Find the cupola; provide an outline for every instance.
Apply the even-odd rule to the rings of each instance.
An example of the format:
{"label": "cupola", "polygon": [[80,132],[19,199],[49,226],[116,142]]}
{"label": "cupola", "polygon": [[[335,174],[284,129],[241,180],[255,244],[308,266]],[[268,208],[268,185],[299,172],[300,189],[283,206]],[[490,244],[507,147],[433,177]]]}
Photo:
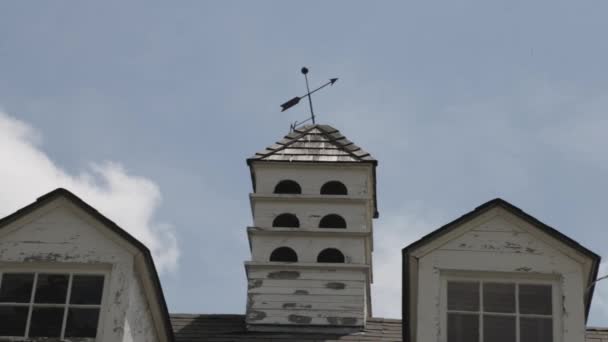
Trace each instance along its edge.
{"label": "cupola", "polygon": [[254,224],[247,229],[252,259],[245,262],[248,285],[246,324],[249,331],[298,331],[348,332],[363,329],[371,312],[372,255],[373,247],[372,222],[378,215],[376,199],[375,172],[377,161],[331,126],[315,124],[296,128],[282,139],[248,159],[254,189],[250,196]]}

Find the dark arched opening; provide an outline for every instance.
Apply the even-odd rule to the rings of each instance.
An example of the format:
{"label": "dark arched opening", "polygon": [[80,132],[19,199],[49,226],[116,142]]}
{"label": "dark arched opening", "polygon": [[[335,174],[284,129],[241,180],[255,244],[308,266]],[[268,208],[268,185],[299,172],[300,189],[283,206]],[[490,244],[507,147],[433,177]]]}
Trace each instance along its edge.
{"label": "dark arched opening", "polygon": [[296,182],[292,180],[282,180],[275,186],[274,193],[277,194],[301,194],[301,189],[300,185]]}
{"label": "dark arched opening", "polygon": [[296,228],[300,226],[299,220],[298,219],[294,214],[293,214],[286,213],[278,215],[273,221],[272,227],[281,227]]}
{"label": "dark arched opening", "polygon": [[347,226],[346,222],[342,216],[335,214],[330,214],[325,216],[321,219],[319,224],[319,228],[347,228]]}
{"label": "dark arched opening", "polygon": [[337,249],[333,248],[329,248],[320,252],[317,258],[317,262],[322,263],[343,263],[345,262],[345,258],[343,254]]}
{"label": "dark arched opening", "polygon": [[283,262],[297,262],[298,258],[296,252],[292,249],[288,247],[279,247],[272,252],[270,257],[270,261]]}
{"label": "dark arched opening", "polygon": [[347,189],[345,185],[341,182],[337,181],[329,181],[322,186],[321,189],[320,193],[323,195],[347,195]]}

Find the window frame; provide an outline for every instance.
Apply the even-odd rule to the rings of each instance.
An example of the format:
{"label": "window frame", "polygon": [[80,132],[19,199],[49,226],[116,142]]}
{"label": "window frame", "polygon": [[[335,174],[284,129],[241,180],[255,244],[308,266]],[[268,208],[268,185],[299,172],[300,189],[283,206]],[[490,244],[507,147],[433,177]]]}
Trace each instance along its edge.
{"label": "window frame", "polygon": [[[79,267],[57,267],[54,265],[50,267],[2,267],[0,274],[0,287],[2,284],[3,275],[7,273],[16,274],[34,274],[34,280],[32,284],[32,290],[30,294],[30,299],[28,303],[0,303],[0,306],[19,306],[28,308],[26,327],[24,336],[0,336],[0,339],[11,341],[16,341],[44,339],[47,337],[29,337],[32,316],[34,307],[43,308],[62,308],[64,311],[62,320],[61,333],[59,339],[64,341],[68,314],[70,308],[95,309],[99,309],[96,337],[76,338],[80,341],[99,341],[103,340],[104,311],[108,307],[106,303],[108,297],[110,278],[110,270],[106,269],[94,269]],[[65,302],[60,304],[40,303],[35,303],[35,291],[37,284],[39,274],[68,274],[68,285]],[[74,275],[94,275],[103,276],[104,280],[100,304],[69,304],[72,285]]]}
{"label": "window frame", "polygon": [[[563,319],[561,310],[562,306],[562,300],[561,291],[559,285],[559,278],[556,276],[537,274],[526,274],[526,275],[511,273],[479,272],[450,272],[441,272],[440,281],[439,311],[440,319],[440,341],[447,342],[448,338],[447,333],[447,320],[448,312],[459,312],[454,310],[448,310],[447,305],[448,301],[447,288],[448,281],[467,282],[480,282],[479,301],[479,311],[475,312],[467,312],[479,316],[479,342],[483,342],[483,318],[484,314],[490,314],[496,316],[515,317],[516,331],[516,342],[520,342],[520,317],[543,317],[548,318],[548,315],[528,314],[521,314],[519,304],[519,285],[551,285],[552,311],[553,342],[562,342],[562,325]],[[483,309],[483,288],[480,284],[485,283],[496,283],[515,284],[515,313],[500,313],[492,312],[485,313]]]}

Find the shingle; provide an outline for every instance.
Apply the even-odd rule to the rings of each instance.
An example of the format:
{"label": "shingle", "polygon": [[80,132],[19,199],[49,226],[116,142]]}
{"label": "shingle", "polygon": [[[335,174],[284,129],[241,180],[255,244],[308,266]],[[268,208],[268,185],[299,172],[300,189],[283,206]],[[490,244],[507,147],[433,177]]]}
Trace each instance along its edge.
{"label": "shingle", "polygon": [[368,319],[367,328],[361,332],[343,335],[316,333],[291,333],[247,332],[244,320],[244,315],[196,315],[172,314],[171,319],[177,342],[189,342],[208,341],[223,342],[266,341],[277,342],[288,341],[313,342],[347,341],[351,342],[374,341],[392,341],[397,342],[401,341],[401,320],[392,320],[372,318]]}
{"label": "shingle", "polygon": [[376,162],[370,154],[354,144],[333,127],[326,125],[308,125],[297,128],[276,143],[268,147],[264,150],[256,153],[250,160],[285,161],[291,162],[295,161],[306,162]]}
{"label": "shingle", "polygon": [[[171,314],[171,321],[177,342],[197,342],[201,341],[220,342],[243,342],[250,341],[259,342],[263,341],[276,342],[328,342],[332,341],[341,342],[361,342],[365,341],[374,342],[402,342],[402,325],[400,319],[368,318],[366,327],[363,331],[344,335],[313,333],[279,333],[247,332],[243,315],[222,315]],[[608,342],[608,328],[595,328],[589,327],[586,334],[586,342]]]}

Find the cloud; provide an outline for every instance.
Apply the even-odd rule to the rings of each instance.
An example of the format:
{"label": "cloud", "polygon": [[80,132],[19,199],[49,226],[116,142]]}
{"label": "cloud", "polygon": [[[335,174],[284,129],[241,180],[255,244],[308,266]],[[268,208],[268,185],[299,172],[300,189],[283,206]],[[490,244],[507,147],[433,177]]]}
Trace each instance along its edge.
{"label": "cloud", "polygon": [[92,163],[78,174],[71,174],[55,163],[40,147],[42,139],[36,130],[26,123],[0,111],[0,156],[3,162],[0,172],[0,216],[5,216],[28,204],[41,195],[59,187],[67,188],[97,209],[146,245],[151,251],[159,272],[176,270],[180,254],[174,230],[170,224],[159,222],[153,217],[161,202],[161,194],[157,185],[148,179],[130,174],[121,164],[108,161]]}

